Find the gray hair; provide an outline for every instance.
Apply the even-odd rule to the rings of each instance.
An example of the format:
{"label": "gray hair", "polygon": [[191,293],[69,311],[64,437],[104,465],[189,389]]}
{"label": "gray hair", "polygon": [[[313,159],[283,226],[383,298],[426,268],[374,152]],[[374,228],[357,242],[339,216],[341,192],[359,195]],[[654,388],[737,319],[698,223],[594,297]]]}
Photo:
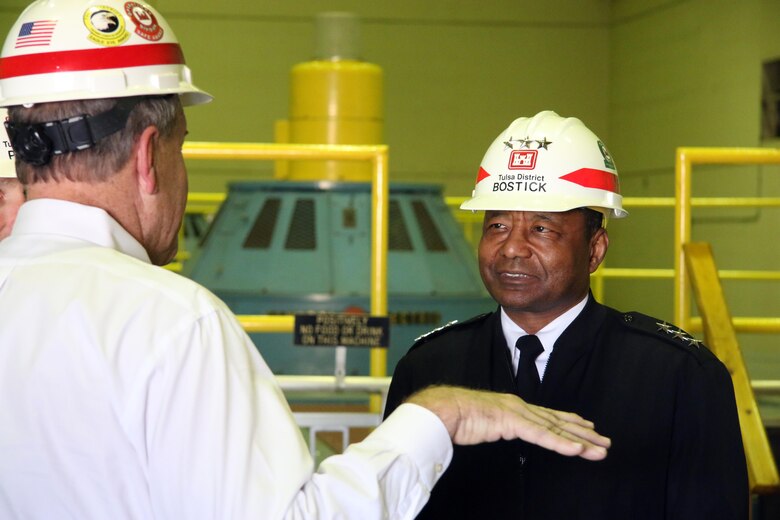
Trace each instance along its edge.
{"label": "gray hair", "polygon": [[[16,165],[18,178],[24,185],[53,180],[64,179],[83,182],[101,182],[106,180],[123,167],[129,159],[138,136],[149,126],[155,126],[163,137],[169,137],[174,130],[177,114],[182,110],[178,95],[151,96],[144,99],[135,106],[129,116],[124,128],[100,140],[92,147],[82,150],[53,156],[50,162],[41,166],[32,165],[21,160],[17,153]],[[18,124],[28,124],[62,120],[79,115],[95,116],[113,108],[117,102],[116,98],[103,99],[67,101],[37,104],[30,107],[19,106],[9,107],[8,111],[9,121]]]}

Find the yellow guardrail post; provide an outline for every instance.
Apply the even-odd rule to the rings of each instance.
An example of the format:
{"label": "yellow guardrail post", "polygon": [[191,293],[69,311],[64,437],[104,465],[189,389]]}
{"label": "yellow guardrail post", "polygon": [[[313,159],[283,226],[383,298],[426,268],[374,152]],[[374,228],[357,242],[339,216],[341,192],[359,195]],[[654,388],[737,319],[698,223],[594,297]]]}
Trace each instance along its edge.
{"label": "yellow guardrail post", "polygon": [[[384,153],[373,155],[372,208],[373,206],[371,257],[371,311],[372,315],[386,316],[388,311],[387,286],[387,264],[389,201],[388,156]],[[387,350],[383,348],[372,348],[370,354],[370,375],[376,377],[386,376]],[[370,411],[377,413],[381,411],[382,398],[375,394],[370,397]]]}
{"label": "yellow guardrail post", "polygon": [[677,148],[675,164],[675,223],[674,246],[674,299],[673,314],[676,325],[681,328],[688,330],[689,304],[689,296],[687,290],[687,277],[685,269],[682,245],[690,240],[690,209],[691,193],[690,164],[686,149]]}

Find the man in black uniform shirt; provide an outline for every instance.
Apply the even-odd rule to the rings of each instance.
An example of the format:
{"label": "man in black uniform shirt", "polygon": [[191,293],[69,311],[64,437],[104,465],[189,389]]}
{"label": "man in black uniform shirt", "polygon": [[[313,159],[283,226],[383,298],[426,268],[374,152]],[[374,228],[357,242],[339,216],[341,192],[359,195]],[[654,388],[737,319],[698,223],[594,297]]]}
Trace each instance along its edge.
{"label": "man in black uniform shirt", "polygon": [[440,329],[420,338],[396,367],[389,393],[386,415],[416,390],[434,384],[451,384],[516,393],[531,403],[575,412],[594,421],[599,431],[613,440],[609,458],[596,463],[558,456],[516,440],[456,448],[452,462],[418,519],[528,519],[573,520],[746,519],[750,508],[747,473],[731,379],[723,364],[699,341],[671,325],[636,312],[623,313],[597,303],[589,290],[589,276],[601,263],[608,248],[606,217],[625,217],[614,163],[603,143],[576,118],[562,118],[550,111],[514,121],[490,146],[482,162],[472,198],[460,207],[486,211],[479,249],[480,272],[487,289],[500,306],[497,311]]}

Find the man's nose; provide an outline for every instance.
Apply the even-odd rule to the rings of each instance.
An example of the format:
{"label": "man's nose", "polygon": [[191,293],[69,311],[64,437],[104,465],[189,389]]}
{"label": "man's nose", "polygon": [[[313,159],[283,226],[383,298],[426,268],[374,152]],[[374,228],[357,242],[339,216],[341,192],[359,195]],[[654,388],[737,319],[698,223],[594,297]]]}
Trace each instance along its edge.
{"label": "man's nose", "polygon": [[522,228],[515,227],[510,232],[501,246],[501,252],[505,257],[510,258],[520,257],[525,258],[530,257],[532,253],[531,246],[529,239],[529,235],[528,231]]}

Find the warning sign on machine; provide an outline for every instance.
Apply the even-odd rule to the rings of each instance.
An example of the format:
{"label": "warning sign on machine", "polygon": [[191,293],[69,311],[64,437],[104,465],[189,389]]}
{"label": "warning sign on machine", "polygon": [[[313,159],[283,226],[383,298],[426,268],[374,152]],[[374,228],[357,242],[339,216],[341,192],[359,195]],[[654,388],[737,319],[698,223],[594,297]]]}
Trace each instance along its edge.
{"label": "warning sign on machine", "polygon": [[389,344],[389,318],[385,317],[340,313],[316,313],[312,314],[295,314],[294,344],[305,346],[383,347],[387,348]]}

